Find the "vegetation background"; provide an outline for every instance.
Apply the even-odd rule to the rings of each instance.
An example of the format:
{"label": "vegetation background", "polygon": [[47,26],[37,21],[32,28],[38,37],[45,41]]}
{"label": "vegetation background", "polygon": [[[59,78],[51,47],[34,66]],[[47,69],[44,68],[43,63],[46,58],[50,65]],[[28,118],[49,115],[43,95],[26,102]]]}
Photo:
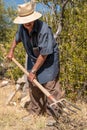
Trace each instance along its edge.
{"label": "vegetation background", "polygon": [[[42,8],[41,12],[43,9],[44,11],[43,6],[47,6],[45,12],[43,12],[43,16],[41,19],[46,22],[51,26],[54,33],[55,38],[58,44],[60,52],[60,82],[62,86],[66,93],[66,97],[74,103],[80,108],[81,108],[81,111],[77,111],[75,114],[69,113],[71,115],[62,115],[59,120],[58,129],[56,130],[87,130],[87,0],[50,0],[50,2],[47,0],[36,0],[42,4]],[[17,79],[23,75],[23,74],[19,68],[13,63],[6,60],[6,56],[9,51],[12,42],[14,37],[17,30],[17,25],[13,24],[13,20],[17,14],[16,8],[14,2],[11,4],[14,6],[10,6],[6,7],[4,1],[5,0],[0,0],[0,86],[4,78],[9,79],[10,79],[11,83],[6,86],[2,87],[0,87],[0,130],[53,130],[57,128],[51,127],[46,127],[46,117],[41,116],[37,117],[33,117],[35,118],[28,116],[32,119],[28,120],[29,119],[22,120],[25,116],[29,114],[26,110],[20,107],[19,96],[20,98],[20,91],[18,92],[12,102],[16,101],[16,105],[8,106],[5,104],[9,94],[13,92],[15,87],[15,83]],[[25,54],[26,54],[22,44],[21,42],[17,47],[15,51],[15,57],[24,67],[25,63]]]}

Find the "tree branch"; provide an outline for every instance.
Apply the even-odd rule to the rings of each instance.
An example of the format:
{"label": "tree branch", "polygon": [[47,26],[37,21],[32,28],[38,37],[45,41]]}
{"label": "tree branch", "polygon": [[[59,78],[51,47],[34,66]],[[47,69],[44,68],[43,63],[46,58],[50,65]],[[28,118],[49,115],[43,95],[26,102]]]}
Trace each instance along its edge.
{"label": "tree branch", "polygon": [[55,40],[60,34],[62,30],[63,26],[64,13],[65,9],[66,6],[69,1],[70,0],[62,0],[61,12],[59,21],[58,28],[55,34],[54,35]]}

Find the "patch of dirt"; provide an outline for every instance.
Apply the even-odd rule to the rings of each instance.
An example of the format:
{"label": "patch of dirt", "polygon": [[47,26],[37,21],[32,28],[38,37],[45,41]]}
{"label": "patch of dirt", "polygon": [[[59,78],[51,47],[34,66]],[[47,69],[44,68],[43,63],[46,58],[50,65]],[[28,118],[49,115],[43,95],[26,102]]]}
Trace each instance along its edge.
{"label": "patch of dirt", "polygon": [[[49,126],[51,127],[46,126],[46,124],[47,118],[43,116],[33,116],[28,113],[24,108],[21,108],[20,104],[20,100],[21,92],[18,92],[13,100],[15,103],[15,105],[6,105],[7,100],[9,96],[15,89],[15,84],[11,83],[5,86],[0,88],[0,130],[87,130],[87,104],[83,102],[78,101],[76,104],[81,110],[82,111],[77,110],[77,113],[69,113],[70,115],[63,114],[60,118],[58,122],[59,123],[55,125],[57,126]],[[23,118],[26,117],[27,117],[28,114],[28,118]]]}

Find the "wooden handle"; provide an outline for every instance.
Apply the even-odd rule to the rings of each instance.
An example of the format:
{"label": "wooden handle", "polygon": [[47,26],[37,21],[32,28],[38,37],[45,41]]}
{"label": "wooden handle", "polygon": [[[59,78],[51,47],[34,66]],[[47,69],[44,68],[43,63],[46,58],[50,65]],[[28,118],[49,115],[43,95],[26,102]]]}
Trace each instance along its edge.
{"label": "wooden handle", "polygon": [[[34,78],[33,82],[45,95],[49,98],[50,98],[51,101],[56,102],[57,102],[55,98],[54,100],[54,98],[42,85],[35,79]],[[19,63],[18,64],[18,60],[17,62],[15,58],[12,58],[12,60],[24,73],[28,76],[29,76],[29,72]]]}

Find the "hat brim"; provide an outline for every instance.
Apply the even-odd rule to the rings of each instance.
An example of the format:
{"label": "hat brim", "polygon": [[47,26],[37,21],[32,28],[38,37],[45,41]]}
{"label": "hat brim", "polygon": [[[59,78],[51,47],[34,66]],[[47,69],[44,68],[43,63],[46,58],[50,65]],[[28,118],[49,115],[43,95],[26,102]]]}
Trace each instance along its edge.
{"label": "hat brim", "polygon": [[34,11],[34,13],[28,16],[24,16],[24,17],[17,16],[13,22],[16,24],[23,24],[31,22],[36,20],[40,18],[42,15],[41,13]]}

